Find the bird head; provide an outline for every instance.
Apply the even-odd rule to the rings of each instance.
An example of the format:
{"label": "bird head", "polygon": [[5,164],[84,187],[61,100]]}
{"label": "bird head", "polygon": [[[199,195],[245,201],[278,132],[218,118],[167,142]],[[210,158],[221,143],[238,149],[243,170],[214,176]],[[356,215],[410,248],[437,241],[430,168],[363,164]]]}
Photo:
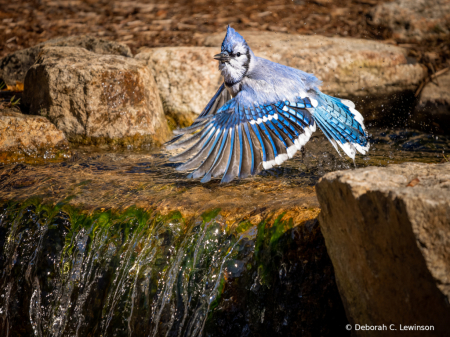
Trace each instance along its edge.
{"label": "bird head", "polygon": [[219,61],[219,69],[222,73],[226,84],[230,86],[235,84],[241,81],[248,71],[251,59],[251,51],[243,37],[232,28],[228,26],[226,35],[223,41],[220,54],[215,55],[214,58]]}

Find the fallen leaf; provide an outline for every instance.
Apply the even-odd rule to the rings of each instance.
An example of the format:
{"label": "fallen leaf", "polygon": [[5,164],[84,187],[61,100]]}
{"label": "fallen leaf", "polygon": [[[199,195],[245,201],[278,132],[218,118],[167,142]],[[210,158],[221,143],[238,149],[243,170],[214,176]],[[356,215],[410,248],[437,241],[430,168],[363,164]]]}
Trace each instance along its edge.
{"label": "fallen leaf", "polygon": [[410,181],[410,183],[405,187],[413,187],[417,185],[420,181],[418,178],[416,178]]}
{"label": "fallen leaf", "polygon": [[16,84],[13,86],[11,86],[7,85],[7,89],[5,90],[17,92],[21,92],[24,91],[24,83],[17,81],[16,80]]}

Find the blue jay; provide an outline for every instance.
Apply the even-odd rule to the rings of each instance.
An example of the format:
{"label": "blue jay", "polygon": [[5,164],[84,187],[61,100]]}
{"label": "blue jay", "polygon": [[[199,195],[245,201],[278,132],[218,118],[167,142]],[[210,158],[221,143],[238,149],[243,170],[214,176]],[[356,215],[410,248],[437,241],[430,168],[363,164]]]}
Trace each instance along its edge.
{"label": "blue jay", "polygon": [[221,47],[221,53],[214,56],[219,62],[219,66],[224,82],[199,116],[190,127],[175,131],[176,136],[166,144],[167,149],[188,148],[183,152],[169,159],[174,162],[186,161],[176,168],[181,171],[196,169],[188,176],[193,179],[202,177],[201,182],[207,182],[213,177],[223,176],[221,182],[229,182],[236,177],[245,178],[282,163],[290,158],[307,143],[317,124],[339,154],[338,145],[350,158],[355,159],[356,150],[364,155],[369,149],[369,145],[362,115],[356,110],[353,102],[325,95],[317,87],[322,83],[314,75],[255,56],[243,37],[229,26]]}

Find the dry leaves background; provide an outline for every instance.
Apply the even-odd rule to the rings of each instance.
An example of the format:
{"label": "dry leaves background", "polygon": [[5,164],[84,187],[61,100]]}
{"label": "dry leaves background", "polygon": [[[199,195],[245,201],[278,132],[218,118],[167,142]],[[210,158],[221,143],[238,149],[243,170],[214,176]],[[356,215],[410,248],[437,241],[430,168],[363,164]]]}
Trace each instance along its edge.
{"label": "dry leaves background", "polygon": [[161,46],[198,45],[198,34],[223,31],[228,23],[239,29],[267,30],[291,33],[347,36],[372,39],[389,38],[389,31],[384,28],[371,25],[368,13],[372,7],[385,1],[381,0],[277,0],[265,1],[243,0],[222,0],[144,1],[68,0],[60,1],[40,0],[26,1],[22,0],[8,1],[2,0],[3,4],[0,8],[0,45],[4,46],[0,53],[0,57],[19,49],[29,47],[53,37],[87,34],[127,43],[135,51],[142,46],[157,47]]}
{"label": "dry leaves background", "polygon": [[0,57],[20,49],[29,47],[54,37],[86,34],[126,43],[134,53],[142,46],[154,47],[171,46],[200,45],[205,33],[223,32],[228,24],[239,30],[264,30],[302,34],[315,34],[383,40],[387,43],[396,44],[408,48],[410,56],[422,63],[429,69],[430,76],[447,67],[450,59],[450,37],[428,40],[417,43],[409,41],[395,41],[389,28],[374,25],[370,16],[370,11],[374,6],[390,0],[275,0],[264,1],[244,0],[119,1],[95,0],[28,0],[17,0],[11,1],[1,0],[0,15]]}

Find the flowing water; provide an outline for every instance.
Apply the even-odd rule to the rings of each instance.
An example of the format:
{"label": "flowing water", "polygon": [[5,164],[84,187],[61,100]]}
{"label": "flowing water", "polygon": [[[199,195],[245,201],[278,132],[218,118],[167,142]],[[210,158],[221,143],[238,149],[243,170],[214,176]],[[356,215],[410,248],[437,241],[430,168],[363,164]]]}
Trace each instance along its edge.
{"label": "flowing water", "polygon": [[373,129],[371,137],[372,147],[368,157],[359,156],[355,163],[338,156],[321,135],[313,137],[304,156],[299,154],[281,167],[272,169],[252,178],[223,185],[215,181],[202,185],[175,170],[176,165],[166,161],[169,154],[159,150],[100,151],[90,148],[72,149],[72,158],[62,161],[31,158],[20,164],[5,161],[0,170],[0,336],[321,336],[345,333],[346,317],[335,283],[333,271],[316,218],[319,210],[313,186],[324,173],[334,170],[411,161],[432,162],[446,161],[450,148],[450,138],[406,130],[392,131]]}

